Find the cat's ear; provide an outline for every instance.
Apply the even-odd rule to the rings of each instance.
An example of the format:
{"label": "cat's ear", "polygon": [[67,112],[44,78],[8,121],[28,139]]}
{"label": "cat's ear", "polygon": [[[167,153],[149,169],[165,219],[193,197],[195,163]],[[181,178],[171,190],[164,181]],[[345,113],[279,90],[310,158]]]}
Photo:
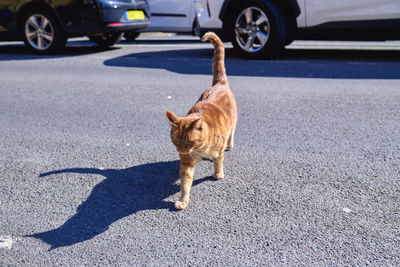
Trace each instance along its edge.
{"label": "cat's ear", "polygon": [[166,116],[171,126],[177,126],[179,118],[171,111],[167,111],[166,114]]}

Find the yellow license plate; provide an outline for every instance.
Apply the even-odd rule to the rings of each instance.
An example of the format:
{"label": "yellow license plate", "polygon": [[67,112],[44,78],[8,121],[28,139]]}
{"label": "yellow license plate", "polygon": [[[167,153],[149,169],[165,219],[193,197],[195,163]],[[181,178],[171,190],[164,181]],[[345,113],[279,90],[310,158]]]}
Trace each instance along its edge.
{"label": "yellow license plate", "polygon": [[131,11],[127,11],[128,19],[131,20],[144,20],[145,18],[144,12],[141,10],[129,10]]}

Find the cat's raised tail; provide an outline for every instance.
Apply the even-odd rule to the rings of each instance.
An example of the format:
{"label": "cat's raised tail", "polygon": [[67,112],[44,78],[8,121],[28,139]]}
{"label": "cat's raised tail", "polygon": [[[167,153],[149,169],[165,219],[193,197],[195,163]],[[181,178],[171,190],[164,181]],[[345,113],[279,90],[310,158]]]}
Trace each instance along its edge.
{"label": "cat's raised tail", "polygon": [[225,58],[225,51],[223,43],[219,37],[213,32],[207,32],[202,38],[202,42],[210,41],[213,44],[214,48],[213,65],[212,63],[213,75],[213,81],[212,85],[214,85],[218,83],[221,84],[228,84],[226,73],[224,60]]}

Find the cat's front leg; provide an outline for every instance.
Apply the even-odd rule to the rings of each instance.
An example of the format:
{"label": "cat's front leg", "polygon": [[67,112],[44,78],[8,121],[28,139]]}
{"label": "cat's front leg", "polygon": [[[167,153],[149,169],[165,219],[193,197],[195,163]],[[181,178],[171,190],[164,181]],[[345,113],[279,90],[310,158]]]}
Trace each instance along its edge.
{"label": "cat's front leg", "polygon": [[181,195],[180,200],[175,203],[175,208],[179,210],[185,209],[186,208],[189,201],[190,192],[193,180],[194,169],[195,161],[188,155],[180,154],[180,177]]}
{"label": "cat's front leg", "polygon": [[220,179],[224,178],[223,166],[224,156],[224,151],[223,151],[219,153],[218,157],[213,159],[214,167],[214,178],[216,179]]}

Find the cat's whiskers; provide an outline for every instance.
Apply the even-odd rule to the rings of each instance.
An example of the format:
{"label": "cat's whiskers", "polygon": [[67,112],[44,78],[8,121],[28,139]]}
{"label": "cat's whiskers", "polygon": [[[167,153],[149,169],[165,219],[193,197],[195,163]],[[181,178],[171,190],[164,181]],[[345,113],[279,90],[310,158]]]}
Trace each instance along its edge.
{"label": "cat's whiskers", "polygon": [[195,157],[192,153],[187,154],[196,162],[197,161]]}
{"label": "cat's whiskers", "polygon": [[201,161],[203,157],[200,153],[193,149],[191,153],[190,154],[195,161],[197,162]]}

